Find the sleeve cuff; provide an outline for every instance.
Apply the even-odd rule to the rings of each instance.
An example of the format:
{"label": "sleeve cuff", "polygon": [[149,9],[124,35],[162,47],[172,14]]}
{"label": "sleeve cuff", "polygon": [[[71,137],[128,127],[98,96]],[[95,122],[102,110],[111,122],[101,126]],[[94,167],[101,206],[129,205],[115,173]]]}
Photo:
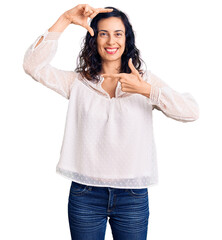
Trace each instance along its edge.
{"label": "sleeve cuff", "polygon": [[159,104],[160,100],[161,90],[161,88],[154,86],[151,85],[150,98],[151,101],[156,104]]}
{"label": "sleeve cuff", "polygon": [[36,48],[39,48],[37,47],[39,46],[35,47],[38,42],[43,35],[43,40],[39,45],[41,45],[43,41],[51,40],[58,40],[62,33],[63,32],[49,32],[48,29],[43,33],[45,34],[40,35],[31,46],[33,52]]}
{"label": "sleeve cuff", "polygon": [[48,28],[43,35],[45,40],[58,40],[62,33],[63,32],[50,32],[49,33]]}

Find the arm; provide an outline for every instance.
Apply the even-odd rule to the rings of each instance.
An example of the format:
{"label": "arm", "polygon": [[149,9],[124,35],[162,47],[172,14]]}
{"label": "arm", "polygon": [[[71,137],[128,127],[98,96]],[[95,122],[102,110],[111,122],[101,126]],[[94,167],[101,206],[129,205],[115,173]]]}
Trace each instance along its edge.
{"label": "arm", "polygon": [[[65,14],[61,15],[54,25],[50,28],[49,27],[48,32],[55,32],[62,33],[70,23],[70,22],[67,18]],[[41,38],[35,46],[36,48],[42,41],[43,39],[43,35]]]}
{"label": "arm", "polygon": [[150,84],[150,92],[147,94],[149,95],[149,99],[154,108],[158,110],[163,112],[166,116],[179,121],[184,122],[188,122],[197,120],[199,117],[199,107],[197,103],[191,94],[187,93],[180,93],[174,90],[162,80],[150,71],[148,71],[146,76],[146,80],[145,81]]}
{"label": "arm", "polygon": [[62,14],[55,24],[42,35],[39,36],[36,40],[27,50],[24,57],[23,64],[23,68],[25,72],[29,75],[35,80],[41,83],[47,87],[55,91],[63,96],[69,100],[70,87],[75,77],[76,73],[73,71],[64,71],[56,68],[50,65],[50,63],[54,56],[55,56],[58,44],[58,40],[65,28],[69,25],[69,21]]}
{"label": "arm", "polygon": [[80,4],[75,7],[67,11],[59,17],[55,24],[42,35],[37,38],[36,40],[27,50],[24,57],[23,64],[24,71],[28,74],[35,80],[57,92],[69,100],[71,86],[77,74],[76,72],[72,71],[65,71],[57,69],[51,66],[50,63],[56,52],[59,38],[61,34],[64,30],[69,24],[74,24],[79,25],[85,28],[90,32],[91,36],[93,36],[94,32],[92,28],[87,24],[88,17],[93,18],[98,14],[104,12],[110,12],[114,9],[93,8],[87,4]]}

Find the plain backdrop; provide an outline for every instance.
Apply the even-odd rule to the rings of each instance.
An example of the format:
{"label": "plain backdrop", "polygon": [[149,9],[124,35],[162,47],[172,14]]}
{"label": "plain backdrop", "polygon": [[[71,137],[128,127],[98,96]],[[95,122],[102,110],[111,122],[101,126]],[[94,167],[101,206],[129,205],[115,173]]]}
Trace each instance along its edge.
{"label": "plain backdrop", "polygon": [[[1,105],[0,144],[1,148],[0,201],[0,216],[1,224],[0,239],[47,240],[70,240],[67,210],[69,189],[72,182],[55,173],[59,156],[65,124],[68,100],[34,80],[24,72],[22,65],[25,51],[36,39],[55,23],[61,14],[79,4],[87,3],[94,7],[103,7],[110,6],[117,7],[128,15],[136,35],[136,44],[147,67],[177,92],[190,92],[200,106],[200,117],[197,121],[184,123],[168,118],[161,111],[153,110],[155,142],[156,140],[159,174],[158,184],[148,188],[150,213],[148,231],[148,239],[153,240],[185,240],[208,239],[221,240],[222,188],[221,119],[222,44],[221,24],[222,20],[220,0],[167,0],[130,1],[110,0],[79,1],[37,0],[6,1],[0,8],[1,36],[0,52],[1,64],[1,84],[0,101]],[[55,67],[66,70],[74,70],[81,44],[86,32],[84,28],[72,24],[65,29],[60,38],[57,53],[51,63]],[[111,228],[107,221],[106,240],[112,240]]]}

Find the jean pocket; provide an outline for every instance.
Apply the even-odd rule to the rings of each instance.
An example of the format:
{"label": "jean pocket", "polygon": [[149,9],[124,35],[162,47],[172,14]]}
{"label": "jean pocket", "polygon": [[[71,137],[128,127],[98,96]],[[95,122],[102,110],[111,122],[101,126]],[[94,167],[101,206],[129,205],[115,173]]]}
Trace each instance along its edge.
{"label": "jean pocket", "polygon": [[70,193],[74,195],[80,195],[84,193],[88,190],[88,186],[83,184],[72,181],[71,187],[70,189]]}
{"label": "jean pocket", "polygon": [[143,188],[139,189],[129,189],[130,194],[134,196],[135,197],[144,197],[148,195],[148,188]]}

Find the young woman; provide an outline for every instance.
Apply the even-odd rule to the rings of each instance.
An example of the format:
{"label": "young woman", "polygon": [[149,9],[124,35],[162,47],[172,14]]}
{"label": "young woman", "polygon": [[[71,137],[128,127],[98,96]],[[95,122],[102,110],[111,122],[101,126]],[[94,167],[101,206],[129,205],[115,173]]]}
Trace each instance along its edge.
{"label": "young woman", "polygon": [[[114,240],[126,240],[138,239],[143,240],[147,239],[149,212],[148,187],[157,183],[158,177],[155,142],[153,134],[152,117],[152,109],[161,110],[166,116],[178,121],[187,122],[198,120],[199,112],[197,103],[189,93],[178,93],[150,71],[143,71],[139,51],[136,47],[133,29],[126,15],[122,12],[115,8],[94,8],[86,4],[80,4],[61,15],[54,25],[36,39],[26,52],[23,65],[25,72],[37,81],[60,94],[69,100],[65,131],[60,154],[60,158],[56,169],[59,174],[71,180],[68,207],[69,222],[72,239],[79,240],[101,240],[105,238],[106,225],[108,216]],[[80,25],[88,29],[75,71],[66,71],[57,69],[49,64],[56,52],[59,36],[70,23]],[[88,17],[92,19],[89,27],[87,21]]]}

